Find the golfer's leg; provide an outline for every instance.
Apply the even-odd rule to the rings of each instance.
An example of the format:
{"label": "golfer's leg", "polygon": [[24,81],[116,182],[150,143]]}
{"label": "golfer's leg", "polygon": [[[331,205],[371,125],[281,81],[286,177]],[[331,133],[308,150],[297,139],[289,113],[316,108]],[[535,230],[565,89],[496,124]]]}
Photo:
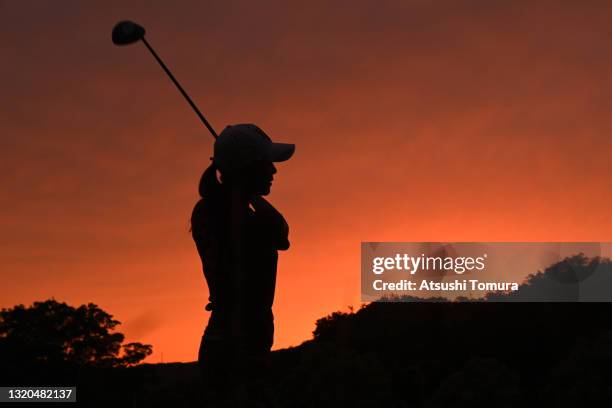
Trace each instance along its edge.
{"label": "golfer's leg", "polygon": [[225,400],[231,391],[231,387],[228,369],[229,369],[228,362],[227,347],[225,343],[221,341],[210,341],[203,335],[198,355],[198,363],[202,379],[203,389],[203,397],[209,404],[218,403]]}

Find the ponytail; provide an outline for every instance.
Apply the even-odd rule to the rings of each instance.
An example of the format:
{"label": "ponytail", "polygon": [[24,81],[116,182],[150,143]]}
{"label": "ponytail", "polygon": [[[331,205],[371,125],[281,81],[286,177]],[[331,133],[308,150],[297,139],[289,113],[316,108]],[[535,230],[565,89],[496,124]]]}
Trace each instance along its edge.
{"label": "ponytail", "polygon": [[198,189],[200,197],[205,197],[217,193],[220,187],[220,184],[217,178],[217,167],[213,161],[209,166],[203,173],[200,180]]}

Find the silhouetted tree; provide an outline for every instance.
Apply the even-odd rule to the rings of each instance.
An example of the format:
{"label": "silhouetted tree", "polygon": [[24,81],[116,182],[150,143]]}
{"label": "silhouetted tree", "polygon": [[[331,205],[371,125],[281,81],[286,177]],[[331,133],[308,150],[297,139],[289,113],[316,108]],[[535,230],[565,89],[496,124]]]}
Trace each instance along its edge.
{"label": "silhouetted tree", "polygon": [[[376,375],[387,382],[393,400],[401,406],[514,406],[537,403],[546,406],[554,400],[557,406],[573,406],[583,400],[591,407],[599,400],[609,404],[612,393],[609,370],[612,326],[612,263],[609,259],[578,254],[567,258],[527,277],[517,292],[509,293],[490,293],[483,299],[462,299],[454,302],[406,297],[371,303],[352,313],[335,312],[318,320],[312,341],[300,347],[292,354],[305,356],[311,350],[333,349],[330,355],[350,358],[353,365],[365,356],[375,356],[381,368]],[[321,359],[317,374],[333,369],[338,363],[332,358]],[[357,389],[361,386],[340,377],[333,385],[341,390],[350,387]],[[288,367],[305,363],[285,352]],[[364,406],[377,406],[362,395],[360,400]],[[576,376],[588,375],[589,381],[577,381]],[[584,299],[607,301],[603,302],[575,302]],[[532,302],[545,299],[549,302]]]}
{"label": "silhouetted tree", "polygon": [[60,365],[110,367],[119,367],[137,364],[152,353],[152,345],[137,343],[130,343],[123,345],[124,335],[118,332],[113,332],[120,323],[109,314],[92,303],[75,308],[51,299],[40,302],[34,302],[31,306],[17,305],[12,308],[0,310],[0,362],[7,366],[17,365],[44,365],[55,366]]}

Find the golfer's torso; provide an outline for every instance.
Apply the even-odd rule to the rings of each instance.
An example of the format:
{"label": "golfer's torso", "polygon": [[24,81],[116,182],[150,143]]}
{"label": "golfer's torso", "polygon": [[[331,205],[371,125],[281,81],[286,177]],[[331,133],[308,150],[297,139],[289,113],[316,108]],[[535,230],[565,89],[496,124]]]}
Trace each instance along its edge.
{"label": "golfer's torso", "polygon": [[[206,207],[202,206],[203,211],[199,214],[204,222],[193,226],[193,233],[203,265],[204,273],[209,289],[212,306],[217,316],[215,320],[223,320],[239,307],[245,320],[253,321],[272,320],[271,309],[274,301],[278,254],[266,226],[253,210],[245,208],[243,239],[239,253],[230,235],[230,219],[228,211],[206,211]],[[243,272],[242,276],[236,278],[234,266],[238,255],[241,259],[239,263]],[[222,209],[230,206],[221,206]]]}
{"label": "golfer's torso", "polygon": [[245,251],[245,264],[247,284],[247,297],[255,308],[254,313],[265,313],[272,308],[275,294],[276,277],[277,273],[278,251],[271,244],[270,240],[265,237],[266,232],[259,229],[260,224],[256,220],[257,216],[253,211],[249,211],[249,215],[247,219],[247,229]]}

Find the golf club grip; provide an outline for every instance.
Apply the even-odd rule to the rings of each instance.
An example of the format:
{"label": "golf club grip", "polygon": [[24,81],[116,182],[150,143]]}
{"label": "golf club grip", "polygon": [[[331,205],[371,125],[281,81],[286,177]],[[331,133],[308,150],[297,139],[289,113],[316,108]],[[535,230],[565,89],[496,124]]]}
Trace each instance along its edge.
{"label": "golf club grip", "polygon": [[216,140],[217,134],[189,96],[176,79],[157,54],[149,44],[143,36],[141,39],[144,44],[154,57],[165,72],[170,78],[195,112],[213,136]]}

